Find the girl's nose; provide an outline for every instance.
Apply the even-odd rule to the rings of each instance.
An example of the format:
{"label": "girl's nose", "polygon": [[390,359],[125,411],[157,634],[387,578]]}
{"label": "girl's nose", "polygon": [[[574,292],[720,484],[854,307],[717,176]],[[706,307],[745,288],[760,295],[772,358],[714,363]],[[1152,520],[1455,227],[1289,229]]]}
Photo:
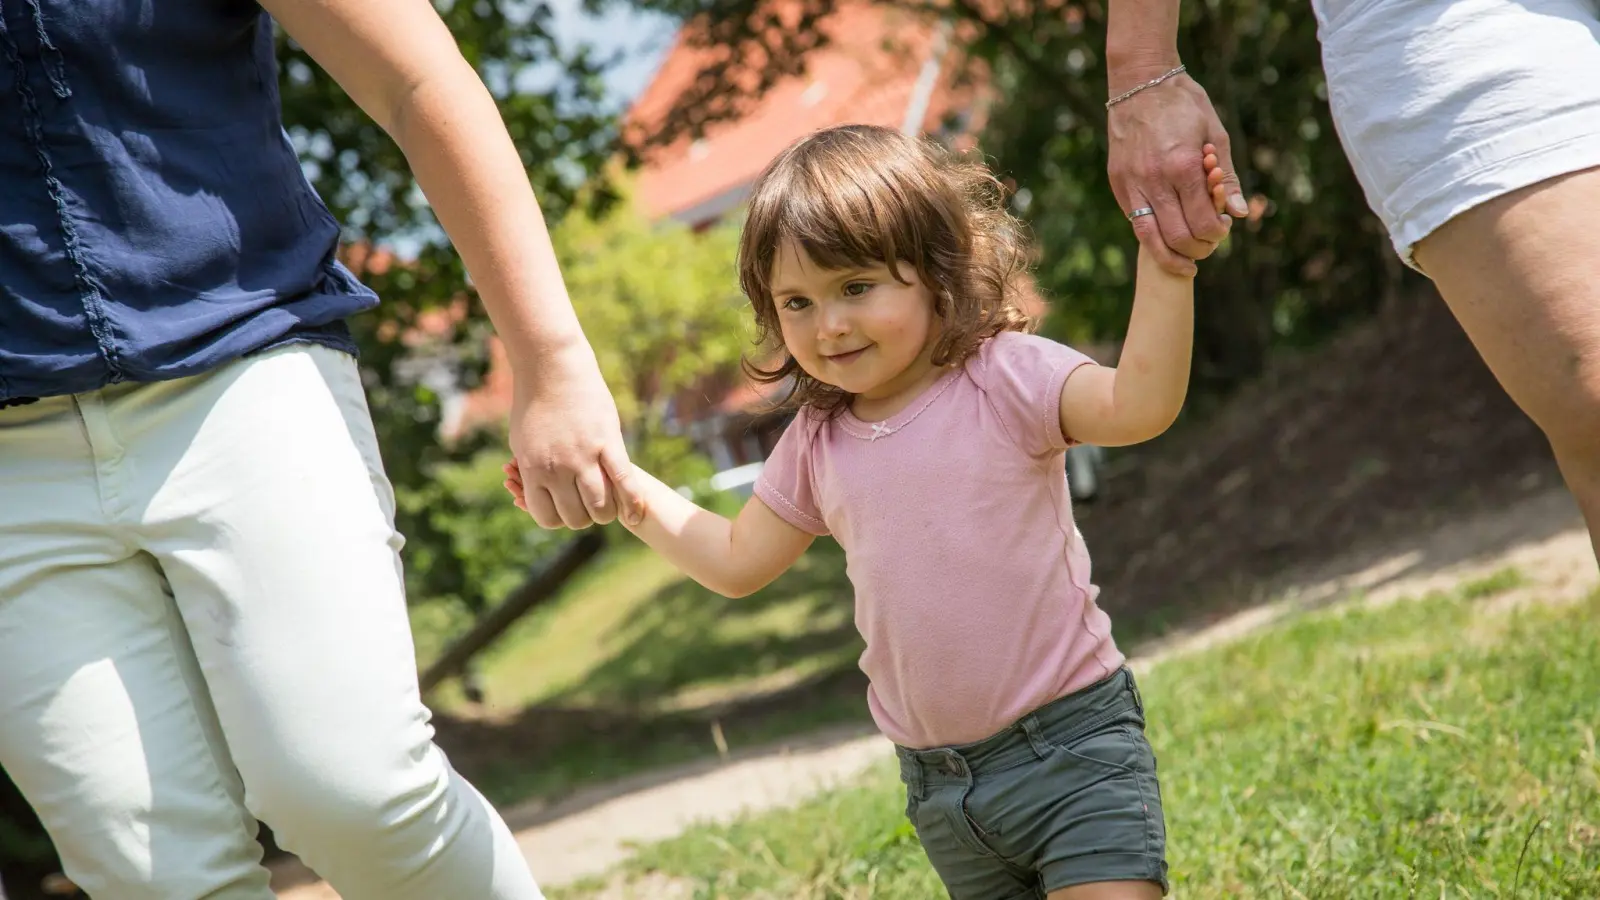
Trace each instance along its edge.
{"label": "girl's nose", "polygon": [[831,338],[847,334],[852,330],[847,312],[836,305],[825,305],[819,318],[819,329],[822,336]]}

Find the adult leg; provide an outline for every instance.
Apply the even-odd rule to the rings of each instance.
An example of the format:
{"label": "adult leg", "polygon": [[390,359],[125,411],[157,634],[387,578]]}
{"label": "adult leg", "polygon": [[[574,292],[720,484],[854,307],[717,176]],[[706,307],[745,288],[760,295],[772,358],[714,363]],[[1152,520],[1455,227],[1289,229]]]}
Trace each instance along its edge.
{"label": "adult leg", "polygon": [[127,435],[140,466],[133,492],[149,499],[141,514],[141,537],[168,576],[244,785],[248,808],[271,826],[281,845],[302,857],[348,900],[416,900],[457,897],[478,900],[537,900],[541,895],[511,833],[488,802],[452,769],[436,745],[419,692],[390,487],[383,473],[356,365],[348,356],[320,347],[291,347],[232,365],[203,380],[152,387],[104,410],[113,431]]}
{"label": "adult leg", "polygon": [[194,656],[166,586],[152,559],[131,549],[111,522],[122,499],[101,478],[116,462],[88,433],[73,401],[63,398],[0,411],[0,761],[37,812],[61,857],[66,874],[93,897],[126,900],[272,900],[253,819],[244,811],[242,786],[232,766]]}
{"label": "adult leg", "polygon": [[[1593,0],[1387,0],[1365,3],[1317,1],[1332,117],[1372,208],[1383,220],[1398,252],[1429,274],[1499,382],[1546,434],[1594,535],[1600,522],[1600,318],[1597,311],[1600,240],[1593,227],[1593,204],[1600,195],[1600,104],[1600,20]],[[1371,103],[1378,92],[1396,102]]]}
{"label": "adult leg", "polygon": [[1493,373],[1518,405],[1542,428],[1600,552],[1600,229],[1595,228],[1595,210],[1600,208],[1600,168],[1554,178],[1502,196],[1462,213],[1421,241],[1413,251],[1417,264],[1435,280],[1440,292]]}

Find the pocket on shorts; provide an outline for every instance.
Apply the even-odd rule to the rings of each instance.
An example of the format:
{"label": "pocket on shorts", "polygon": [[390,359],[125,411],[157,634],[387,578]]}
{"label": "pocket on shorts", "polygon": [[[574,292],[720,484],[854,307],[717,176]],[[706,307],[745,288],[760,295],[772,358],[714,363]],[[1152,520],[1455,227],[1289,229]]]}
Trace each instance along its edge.
{"label": "pocket on shorts", "polygon": [[1132,725],[1120,724],[1093,731],[1069,741],[1052,744],[1055,751],[1064,754],[1075,762],[1116,775],[1153,774],[1153,755],[1142,733],[1138,733]]}
{"label": "pocket on shorts", "polygon": [[1151,750],[1138,726],[1115,720],[1084,735],[1065,741],[1050,743],[1046,755],[1014,768],[978,778],[963,811],[974,834],[1002,860],[1066,859],[1087,854],[1123,854],[1133,857],[1164,856],[1164,821]]}

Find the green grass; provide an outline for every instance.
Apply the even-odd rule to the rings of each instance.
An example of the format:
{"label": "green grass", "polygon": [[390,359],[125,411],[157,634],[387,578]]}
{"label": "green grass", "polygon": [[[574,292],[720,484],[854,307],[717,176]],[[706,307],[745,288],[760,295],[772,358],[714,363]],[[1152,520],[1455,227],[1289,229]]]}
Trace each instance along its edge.
{"label": "green grass", "polygon": [[[1509,571],[1442,595],[1378,607],[1360,606],[1314,614],[1208,652],[1164,662],[1141,679],[1164,787],[1174,892],[1177,898],[1591,898],[1600,896],[1600,770],[1594,729],[1600,724],[1600,598],[1573,605],[1506,605],[1494,599],[1521,582]],[[887,765],[858,786],[822,795],[797,809],[690,832],[676,840],[644,849],[629,868],[660,871],[696,882],[698,898],[925,898],[943,896],[902,813],[905,798]],[[579,886],[552,897],[585,896]]]}
{"label": "green grass", "polygon": [[[576,576],[553,602],[526,615],[475,661],[492,710],[517,710],[536,703],[552,701],[566,689],[583,681],[585,675],[601,661],[608,633],[620,627],[657,593],[683,578],[668,562],[635,543],[607,549],[597,561]],[[443,711],[459,714],[467,712],[467,704],[453,680],[438,691],[433,703]]]}
{"label": "green grass", "polygon": [[[479,672],[491,707],[505,712],[540,703],[634,709],[686,709],[794,683],[853,661],[861,646],[853,627],[853,597],[844,574],[842,554],[832,542],[821,542],[777,582],[747,598],[726,599],[688,580],[657,555],[625,537],[595,565],[575,578],[556,601],[524,618],[478,660]],[[456,712],[466,707],[453,683],[440,691],[435,701],[441,710]]]}
{"label": "green grass", "polygon": [[[720,754],[711,727],[697,718],[666,716],[652,720],[624,736],[606,732],[578,734],[560,744],[556,751],[536,758],[506,754],[472,773],[472,782],[494,805],[503,808],[534,798],[559,799],[582,787],[609,782],[679,764],[708,760]],[[717,721],[724,743],[735,750],[778,743],[843,723],[871,724],[862,692],[825,695],[774,715],[748,720]]]}
{"label": "green grass", "polygon": [[[434,709],[461,718],[484,718],[508,723],[488,738],[506,747],[503,753],[483,753],[471,774],[475,784],[498,805],[565,794],[586,784],[614,779],[665,765],[717,756],[711,724],[715,720],[727,745],[734,749],[804,734],[833,723],[869,721],[864,692],[857,686],[835,686],[827,677],[855,671],[862,644],[853,624],[853,594],[845,577],[842,552],[832,541],[819,541],[804,558],[770,586],[745,599],[726,599],[688,580],[658,556],[622,534],[597,562],[575,577],[558,598],[522,619],[477,660],[487,708],[470,707],[454,681],[443,684],[429,700]],[[544,710],[561,722],[565,711],[598,711],[604,727],[567,726],[553,742],[543,720],[517,721]],[[537,752],[527,751],[529,731],[535,732]]]}

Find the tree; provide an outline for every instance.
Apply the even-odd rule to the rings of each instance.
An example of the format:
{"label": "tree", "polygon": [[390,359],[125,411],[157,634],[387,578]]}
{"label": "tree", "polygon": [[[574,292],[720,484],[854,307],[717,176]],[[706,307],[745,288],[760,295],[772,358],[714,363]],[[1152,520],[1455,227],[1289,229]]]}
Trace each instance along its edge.
{"label": "tree", "polygon": [[553,232],[555,246],[585,330],[590,336],[630,437],[634,458],[660,477],[686,484],[708,472],[684,439],[670,432],[667,413],[686,391],[723,389],[737,377],[740,358],[753,334],[748,303],[739,291],[736,276],[737,225],[725,223],[698,233],[670,220],[651,222],[638,207],[621,179],[612,179],[623,199],[598,215],[588,207],[573,210]]}
{"label": "tree", "polygon": [[[347,242],[362,252],[347,254],[358,275],[383,298],[377,310],[352,320],[386,469],[397,491],[398,529],[407,536],[407,582],[412,602],[443,602],[451,622],[480,610],[508,580],[506,566],[522,568],[554,543],[525,522],[504,516],[495,473],[483,451],[500,436],[488,432],[453,446],[440,443],[440,379],[466,391],[478,385],[488,361],[489,322],[473,298],[465,269],[438,227],[397,145],[280,29],[278,46],[284,119],[313,184],[345,228]],[[604,102],[600,66],[587,50],[563,51],[551,33],[548,5],[526,0],[435,0],[462,52],[492,92],[549,221],[558,222],[582,191],[586,202],[603,205],[612,199],[597,178],[616,144],[615,116]],[[414,340],[422,332],[430,339],[427,355],[420,357]],[[500,526],[496,538],[481,533],[486,518]],[[452,465],[466,467],[453,477],[445,474]]]}
{"label": "tree", "polygon": [[[1401,273],[1343,155],[1329,116],[1314,22],[1301,0],[1192,0],[1184,4],[1179,50],[1192,71],[1207,88],[1234,140],[1233,159],[1264,217],[1242,226],[1218,254],[1202,265],[1197,283],[1196,388],[1201,392],[1222,390],[1257,373],[1273,347],[1315,341],[1351,317],[1372,310]],[[1038,282],[1053,302],[1045,333],[1078,340],[1119,339],[1130,309],[1133,239],[1106,181],[1104,40],[1106,0],[885,0],[950,25],[963,56],[962,77],[986,80],[991,104],[979,145],[1016,188],[1015,207],[1029,222],[1039,245]],[[639,156],[750,109],[752,101],[780,80],[805,69],[806,53],[828,39],[819,24],[845,0],[633,0],[638,6],[681,16],[689,45],[715,48],[699,78],[654,131],[629,133],[630,145]]]}
{"label": "tree", "polygon": [[[585,331],[589,335],[629,436],[631,458],[670,483],[696,485],[710,473],[707,461],[668,423],[673,401],[692,389],[716,390],[737,375],[746,305],[735,287],[734,256],[738,232],[725,226],[698,235],[673,222],[651,223],[624,192],[620,201],[600,209],[584,195],[553,230],[552,239]],[[452,539],[446,547],[426,546],[414,550],[409,562],[437,572],[441,565],[434,555],[444,549],[457,554],[453,565],[497,607],[487,612],[475,609],[470,624],[464,613],[472,607],[456,594],[412,611],[422,655],[433,660],[422,676],[424,688],[457,673],[512,622],[552,597],[563,581],[604,547],[605,533],[574,540],[565,531],[541,531],[509,503],[500,485],[505,450],[487,446],[469,461],[434,466],[433,477],[409,494],[413,514]],[[606,180],[606,191],[625,182],[617,177]]]}

